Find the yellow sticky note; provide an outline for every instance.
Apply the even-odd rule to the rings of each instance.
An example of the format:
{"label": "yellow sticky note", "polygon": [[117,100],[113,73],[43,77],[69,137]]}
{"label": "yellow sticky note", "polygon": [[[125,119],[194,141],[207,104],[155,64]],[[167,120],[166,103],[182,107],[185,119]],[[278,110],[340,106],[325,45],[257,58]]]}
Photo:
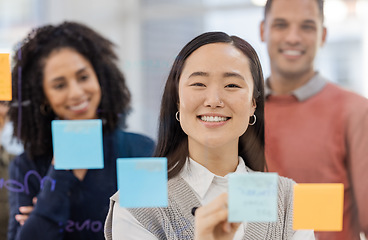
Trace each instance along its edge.
{"label": "yellow sticky note", "polygon": [[333,183],[331,184],[298,184],[294,186],[294,213],[293,226],[294,230],[308,229],[312,229],[316,231],[341,231],[343,226],[343,210],[344,188],[343,184],[339,183]]}
{"label": "yellow sticky note", "polygon": [[11,73],[9,55],[8,53],[0,53],[0,101],[10,101],[12,100],[12,96],[11,77]]}

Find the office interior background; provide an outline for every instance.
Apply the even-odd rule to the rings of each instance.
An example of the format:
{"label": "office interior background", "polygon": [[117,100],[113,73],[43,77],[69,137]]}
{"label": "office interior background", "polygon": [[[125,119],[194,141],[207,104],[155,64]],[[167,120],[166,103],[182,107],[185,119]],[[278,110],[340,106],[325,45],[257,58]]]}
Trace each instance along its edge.
{"label": "office interior background", "polygon": [[[128,118],[128,130],[145,134],[156,139],[158,118],[162,91],[172,63],[179,50],[192,38],[206,31],[224,31],[232,35],[238,35],[251,43],[259,54],[264,72],[266,78],[270,72],[268,58],[265,44],[261,42],[259,35],[259,25],[263,17],[263,5],[266,0],[121,0],[0,0],[0,52],[8,52],[13,53],[16,45],[32,28],[46,24],[58,24],[65,20],[76,21],[86,24],[115,42],[120,60],[119,64],[125,75],[132,94],[132,111]],[[316,63],[316,69],[332,81],[337,83],[344,87],[368,97],[368,0],[325,0],[325,24],[328,29],[327,44],[320,50]]]}

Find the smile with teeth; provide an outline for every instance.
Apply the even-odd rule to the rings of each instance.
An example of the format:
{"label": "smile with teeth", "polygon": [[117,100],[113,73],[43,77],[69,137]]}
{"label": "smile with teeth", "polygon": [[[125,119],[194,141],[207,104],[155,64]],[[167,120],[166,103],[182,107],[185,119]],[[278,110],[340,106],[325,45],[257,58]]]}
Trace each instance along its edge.
{"label": "smile with teeth", "polygon": [[78,111],[83,109],[87,107],[88,105],[88,101],[85,101],[75,106],[70,106],[70,108],[69,106],[70,110],[74,111]]}
{"label": "smile with teeth", "polygon": [[298,56],[302,55],[302,51],[296,50],[283,50],[282,52],[287,55],[294,56]]}
{"label": "smile with teeth", "polygon": [[228,117],[212,116],[199,116],[199,117],[202,121],[209,122],[223,122],[228,120],[229,119]]}

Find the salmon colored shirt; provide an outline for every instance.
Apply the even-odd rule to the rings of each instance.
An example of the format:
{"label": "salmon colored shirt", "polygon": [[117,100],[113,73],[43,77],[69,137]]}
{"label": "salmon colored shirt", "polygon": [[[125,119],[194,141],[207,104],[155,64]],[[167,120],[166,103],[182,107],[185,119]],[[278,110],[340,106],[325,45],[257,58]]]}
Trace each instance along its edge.
{"label": "salmon colored shirt", "polygon": [[343,89],[325,80],[318,72],[308,83],[288,95],[273,95],[271,90],[266,86],[265,122],[266,156],[269,171],[279,173],[279,175],[289,177],[299,183],[344,183],[344,215],[342,232],[315,232],[317,240],[358,240],[361,231],[368,235],[368,175],[368,116],[368,99]]}

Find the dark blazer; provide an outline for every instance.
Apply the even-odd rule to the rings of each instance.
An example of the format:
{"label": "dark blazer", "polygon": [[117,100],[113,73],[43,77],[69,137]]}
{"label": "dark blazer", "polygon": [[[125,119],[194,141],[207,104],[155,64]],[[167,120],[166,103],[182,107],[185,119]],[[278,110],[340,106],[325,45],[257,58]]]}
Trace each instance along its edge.
{"label": "dark blazer", "polygon": [[[135,157],[151,157],[154,149],[154,143],[150,138],[140,135],[116,130],[112,133],[105,133],[103,137],[104,169],[89,169],[83,181],[78,180],[70,170],[55,170],[51,164],[52,156],[40,157],[32,161],[24,154],[16,157],[10,166],[8,186],[10,207],[10,217],[8,235],[8,240],[21,239],[53,240],[62,239],[104,239],[103,228],[109,205],[109,198],[117,191],[116,158]],[[22,228],[14,218],[18,211],[19,207],[32,205],[32,197],[37,197],[37,203],[31,215]]]}

